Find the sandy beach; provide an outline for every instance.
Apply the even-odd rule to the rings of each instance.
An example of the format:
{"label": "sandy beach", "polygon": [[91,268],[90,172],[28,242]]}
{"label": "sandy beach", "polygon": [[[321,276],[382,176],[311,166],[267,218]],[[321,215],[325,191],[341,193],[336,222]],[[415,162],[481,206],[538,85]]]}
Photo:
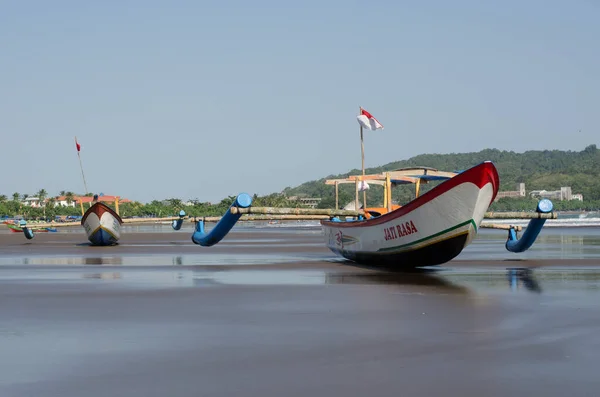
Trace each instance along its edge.
{"label": "sandy beach", "polygon": [[503,233],[489,232],[452,262],[440,267],[401,273],[355,266],[336,257],[323,246],[319,229],[236,229],[221,243],[208,249],[190,242],[191,229],[173,232],[160,228],[125,229],[119,247],[90,247],[81,231],[40,234],[29,242],[19,234],[0,233],[0,349],[0,396],[201,396],[412,395],[503,396],[510,395],[581,396],[596,395],[596,348],[600,346],[600,312],[598,305],[600,286],[600,262],[596,256],[597,232],[552,231],[543,236],[535,249],[523,256],[507,255],[502,248]]}

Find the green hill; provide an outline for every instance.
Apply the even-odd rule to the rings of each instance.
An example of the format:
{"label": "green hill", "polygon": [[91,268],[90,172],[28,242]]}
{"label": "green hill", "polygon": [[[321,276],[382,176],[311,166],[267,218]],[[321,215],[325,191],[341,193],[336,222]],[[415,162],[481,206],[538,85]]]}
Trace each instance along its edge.
{"label": "green hill", "polygon": [[[366,173],[375,173],[413,166],[426,166],[447,171],[464,170],[486,160],[493,161],[499,172],[501,184],[500,190],[515,190],[517,183],[525,182],[528,194],[531,190],[557,190],[564,186],[570,186],[573,193],[582,193],[585,201],[555,202],[555,207],[559,210],[594,210],[600,208],[600,150],[593,144],[580,151],[563,151],[559,150],[529,151],[519,153],[494,149],[486,149],[479,152],[442,154],[422,154],[406,160],[397,161],[378,167],[366,169]],[[296,187],[287,187],[283,193],[289,196],[322,197],[320,208],[334,208],[334,188],[324,183],[326,179],[342,178],[352,175],[360,174],[360,170],[356,169],[344,174],[333,175],[314,181],[307,182]],[[492,210],[530,208],[535,201],[528,199],[515,199],[505,198],[493,204]],[[403,186],[394,189],[393,200],[403,203],[409,201],[414,193],[413,187]],[[354,199],[354,185],[340,185],[340,206]],[[378,186],[374,186],[368,192],[367,201],[369,205],[382,204],[382,189]],[[430,189],[433,185],[425,185],[424,190]]]}

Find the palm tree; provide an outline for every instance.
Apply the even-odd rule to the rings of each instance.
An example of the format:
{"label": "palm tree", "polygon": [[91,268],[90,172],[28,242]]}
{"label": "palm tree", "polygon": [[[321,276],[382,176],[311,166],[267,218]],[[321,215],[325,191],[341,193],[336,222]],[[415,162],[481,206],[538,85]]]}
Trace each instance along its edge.
{"label": "palm tree", "polygon": [[46,190],[44,189],[40,189],[37,193],[37,197],[39,198],[41,206],[44,203],[47,196],[48,195]]}
{"label": "palm tree", "polygon": [[14,194],[13,192],[12,198],[13,196],[13,201],[19,201],[20,195],[20,193],[16,192]]}
{"label": "palm tree", "polygon": [[182,204],[182,200],[176,198],[173,198],[166,200],[169,201],[170,205],[176,209],[182,207],[183,203]]}
{"label": "palm tree", "polygon": [[74,193],[70,191],[69,191],[65,193],[65,198],[68,205],[70,205],[74,200]]}
{"label": "palm tree", "polygon": [[43,188],[38,191],[37,195],[39,199],[40,206],[43,206],[43,210],[44,218],[46,215],[46,205],[45,200],[47,196],[47,191]]}
{"label": "palm tree", "polygon": [[0,195],[0,203],[2,203],[6,202],[8,198],[7,197],[6,195]]}

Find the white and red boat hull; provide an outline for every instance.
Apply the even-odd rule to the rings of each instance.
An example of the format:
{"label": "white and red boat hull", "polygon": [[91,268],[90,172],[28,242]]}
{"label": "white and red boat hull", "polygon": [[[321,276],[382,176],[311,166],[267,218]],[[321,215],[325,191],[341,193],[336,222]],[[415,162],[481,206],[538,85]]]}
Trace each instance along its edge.
{"label": "white and red boat hull", "polygon": [[81,223],[86,232],[88,239],[92,245],[103,246],[113,245],[117,243],[120,238],[120,232],[122,220],[118,214],[109,207],[102,203],[97,202],[84,213]]}
{"label": "white and red boat hull", "polygon": [[499,186],[499,178],[495,166],[490,162],[485,162],[465,171],[446,181],[402,207],[379,217],[355,221],[321,221],[327,247],[344,258],[367,265],[382,265],[399,268],[438,265],[446,262],[457,256],[474,238],[486,212],[496,196]]}

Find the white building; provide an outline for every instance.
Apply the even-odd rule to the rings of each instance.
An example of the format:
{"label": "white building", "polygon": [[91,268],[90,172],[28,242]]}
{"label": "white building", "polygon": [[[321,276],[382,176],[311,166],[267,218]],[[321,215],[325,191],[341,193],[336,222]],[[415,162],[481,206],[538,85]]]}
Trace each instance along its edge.
{"label": "white building", "polygon": [[583,201],[583,197],[582,194],[573,194],[570,186],[565,187],[561,187],[560,190],[551,191],[543,190],[534,190],[529,193],[531,197],[552,199],[561,201],[565,201],[576,200]]}
{"label": "white building", "polygon": [[576,200],[583,201],[583,195],[581,194],[572,194],[571,200]]}
{"label": "white building", "polygon": [[38,208],[42,207],[42,203],[41,203],[39,198],[35,197],[27,197],[21,202],[24,206],[28,206],[34,208]]}

